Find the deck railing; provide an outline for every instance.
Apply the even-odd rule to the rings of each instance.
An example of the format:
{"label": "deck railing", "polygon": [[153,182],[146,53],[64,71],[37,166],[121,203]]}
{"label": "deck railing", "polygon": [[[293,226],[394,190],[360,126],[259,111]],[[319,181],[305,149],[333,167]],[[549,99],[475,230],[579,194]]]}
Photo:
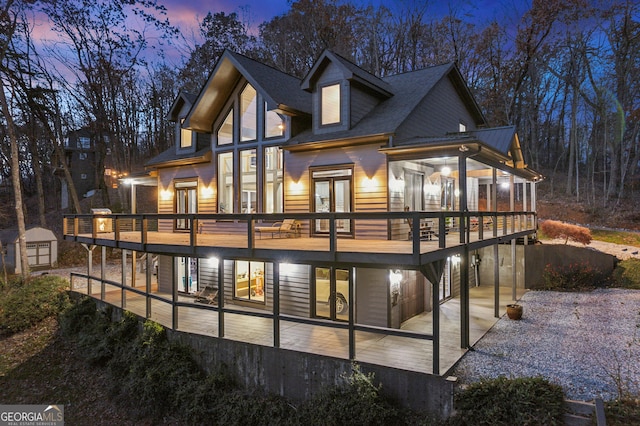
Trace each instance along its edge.
{"label": "deck railing", "polygon": [[[299,235],[328,238],[327,250],[335,251],[338,238],[347,237],[357,240],[413,240],[414,252],[420,252],[420,242],[426,238],[423,232],[409,232],[409,224],[428,224],[428,238],[438,242],[438,248],[447,248],[447,234],[458,234],[460,244],[516,234],[524,235],[535,233],[537,228],[537,214],[530,211],[504,212],[381,212],[359,213],[289,213],[267,214],[70,214],[64,215],[64,236],[74,238],[82,237],[97,240],[149,244],[151,233],[172,233],[183,238],[174,240],[172,244],[196,247],[207,244],[206,236],[217,235],[230,235],[239,237],[234,241],[233,247],[252,249],[256,248],[256,242],[264,236],[257,232],[257,228],[288,219],[296,220]],[[317,232],[316,228],[321,222],[324,232]]]}

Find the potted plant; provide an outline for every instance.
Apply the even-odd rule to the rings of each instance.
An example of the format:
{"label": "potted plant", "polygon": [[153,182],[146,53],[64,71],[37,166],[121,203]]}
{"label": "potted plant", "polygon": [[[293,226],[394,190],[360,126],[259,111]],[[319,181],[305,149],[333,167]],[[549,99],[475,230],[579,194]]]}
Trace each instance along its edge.
{"label": "potted plant", "polygon": [[507,314],[510,319],[515,320],[520,320],[522,316],[523,312],[523,306],[519,304],[515,303],[513,304],[508,304],[507,307]]}

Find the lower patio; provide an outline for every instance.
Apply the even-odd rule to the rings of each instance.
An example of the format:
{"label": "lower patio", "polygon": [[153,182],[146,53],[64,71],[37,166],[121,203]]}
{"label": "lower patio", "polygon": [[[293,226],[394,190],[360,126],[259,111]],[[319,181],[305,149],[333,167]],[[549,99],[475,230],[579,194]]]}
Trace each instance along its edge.
{"label": "lower patio", "polygon": [[[175,304],[171,294],[159,293],[154,283],[150,288],[151,292],[147,294],[141,287],[121,286],[118,282],[103,280],[74,272],[71,276],[72,290],[81,294],[85,294],[159,323],[168,328],[188,333],[227,339],[258,345],[267,346],[343,359],[354,359],[361,362],[429,374],[446,375],[468,349],[460,347],[461,338],[460,297],[451,298],[438,305],[439,332],[433,333],[434,312],[424,312],[403,322],[400,329],[378,328],[322,319],[284,315],[275,315],[271,312],[227,303],[221,308],[211,304],[198,303],[193,296],[180,294]],[[507,304],[513,302],[512,287],[499,286],[499,307],[495,310],[495,285],[469,287],[469,328],[470,346],[478,341],[496,322],[495,312],[504,313]],[[438,371],[433,372],[434,360],[434,345],[437,345]],[[140,272],[138,282],[143,283],[146,275]]]}

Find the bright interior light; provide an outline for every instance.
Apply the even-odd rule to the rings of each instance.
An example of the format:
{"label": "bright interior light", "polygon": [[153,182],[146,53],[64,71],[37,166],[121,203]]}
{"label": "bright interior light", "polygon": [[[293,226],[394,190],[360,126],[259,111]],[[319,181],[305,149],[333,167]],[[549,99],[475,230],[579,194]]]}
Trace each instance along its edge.
{"label": "bright interior light", "polygon": [[509,188],[510,185],[509,182],[502,182],[500,185],[501,187],[506,189]]}
{"label": "bright interior light", "polygon": [[441,169],[441,174],[444,176],[449,176],[451,173],[451,168],[447,166],[443,166]]}

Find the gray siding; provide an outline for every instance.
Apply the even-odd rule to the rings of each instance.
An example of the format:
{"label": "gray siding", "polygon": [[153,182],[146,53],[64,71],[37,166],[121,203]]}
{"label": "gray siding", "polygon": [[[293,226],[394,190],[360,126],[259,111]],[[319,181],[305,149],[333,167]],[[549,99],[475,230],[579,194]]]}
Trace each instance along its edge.
{"label": "gray siding", "polygon": [[199,273],[198,282],[198,291],[206,287],[218,289],[218,273],[217,260],[213,261],[213,262],[208,259],[199,259],[198,269]]}
{"label": "gray siding", "polygon": [[310,281],[311,267],[307,265],[288,265],[284,267],[281,264],[280,273],[280,312],[289,315],[294,315],[302,317],[310,317]]}
{"label": "gray siding", "polygon": [[158,290],[159,292],[172,294],[173,290],[174,273],[173,262],[173,257],[169,256],[159,255],[158,258]]}
{"label": "gray siding", "polygon": [[427,96],[423,99],[419,105],[407,118],[399,128],[397,132],[397,140],[401,140],[407,138],[425,136],[442,136],[449,132],[459,132],[459,123],[462,121],[466,126],[467,131],[476,130],[475,123],[467,108],[458,95],[451,81],[447,78],[440,81]]}
{"label": "gray siding", "polygon": [[388,271],[383,269],[357,268],[356,275],[356,321],[361,324],[384,327],[389,327],[389,286],[387,281]]}

